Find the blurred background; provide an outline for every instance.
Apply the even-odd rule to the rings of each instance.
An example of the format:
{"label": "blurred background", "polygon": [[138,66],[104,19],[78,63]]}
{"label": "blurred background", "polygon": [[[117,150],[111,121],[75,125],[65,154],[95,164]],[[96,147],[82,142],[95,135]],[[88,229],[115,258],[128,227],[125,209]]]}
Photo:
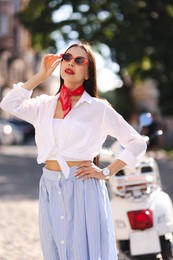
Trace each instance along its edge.
{"label": "blurred background", "polygon": [[[169,0],[115,0],[91,0],[87,1],[53,0],[0,0],[0,101],[12,87],[14,83],[24,82],[37,72],[42,56],[46,53],[62,53],[72,43],[84,39],[90,42],[95,53],[97,62],[97,71],[99,95],[107,99],[112,105],[133,127],[137,128],[139,115],[144,112],[150,112],[153,118],[153,123],[147,128],[143,129],[143,134],[151,135],[158,130],[162,130],[163,134],[152,139],[149,149],[153,151],[164,151],[164,155],[173,156],[173,93],[172,89],[173,81],[173,2]],[[37,223],[38,184],[41,171],[40,167],[36,163],[36,154],[34,138],[34,129],[31,125],[16,118],[0,109],[0,206],[1,216],[0,255],[1,260],[21,260],[42,259],[39,246]],[[58,67],[50,78],[34,90],[33,96],[39,95],[43,93],[54,95],[59,88],[59,70]],[[172,187],[171,187],[173,164],[172,157],[165,157],[164,161],[160,161],[164,189],[173,197]]]}
{"label": "blurred background", "polygon": [[[164,130],[164,134],[160,139],[159,145],[166,149],[171,149],[173,144],[173,93],[172,89],[173,79],[172,63],[173,57],[173,50],[172,46],[173,40],[173,5],[172,1],[159,0],[147,1],[140,0],[130,1],[124,0],[116,1],[112,0],[107,1],[103,0],[88,1],[30,0],[0,0],[0,98],[4,97],[8,90],[12,88],[12,84],[21,81],[25,81],[37,72],[41,57],[46,53],[61,53],[73,42],[81,39],[85,39],[89,41],[94,49],[97,60],[98,84],[100,95],[108,99],[118,112],[119,112],[134,126],[136,125],[138,116],[141,112],[148,111],[154,115],[154,119]],[[20,137],[15,134],[13,143],[18,142],[25,141],[29,135],[33,135],[32,129],[24,123],[17,120],[12,120],[11,115],[0,110],[1,126],[1,133],[5,123],[4,120],[10,120],[9,126],[5,128],[5,132],[9,134],[11,128],[24,131],[24,136]],[[58,68],[50,79],[41,85],[35,90],[34,96],[42,93],[55,94],[59,86]],[[1,142],[9,142],[1,137]]]}

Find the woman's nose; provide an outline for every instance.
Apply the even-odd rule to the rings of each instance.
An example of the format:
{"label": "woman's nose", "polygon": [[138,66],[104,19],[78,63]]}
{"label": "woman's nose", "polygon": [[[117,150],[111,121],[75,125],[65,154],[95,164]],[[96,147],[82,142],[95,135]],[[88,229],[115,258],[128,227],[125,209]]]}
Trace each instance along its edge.
{"label": "woman's nose", "polygon": [[71,59],[68,64],[71,66],[74,66],[74,59]]}

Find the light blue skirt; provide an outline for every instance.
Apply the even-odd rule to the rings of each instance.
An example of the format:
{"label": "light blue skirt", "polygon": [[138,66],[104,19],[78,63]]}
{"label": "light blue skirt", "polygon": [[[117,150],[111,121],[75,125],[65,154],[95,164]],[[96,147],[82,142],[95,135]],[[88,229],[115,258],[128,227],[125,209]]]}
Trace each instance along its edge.
{"label": "light blue skirt", "polygon": [[93,178],[84,181],[75,177],[76,167],[72,167],[68,180],[65,178],[62,172],[52,171],[43,168],[43,174],[40,180],[39,209],[39,218],[40,236],[43,255],[45,260],[117,260],[117,256],[111,210],[106,186],[104,181],[98,180]]}

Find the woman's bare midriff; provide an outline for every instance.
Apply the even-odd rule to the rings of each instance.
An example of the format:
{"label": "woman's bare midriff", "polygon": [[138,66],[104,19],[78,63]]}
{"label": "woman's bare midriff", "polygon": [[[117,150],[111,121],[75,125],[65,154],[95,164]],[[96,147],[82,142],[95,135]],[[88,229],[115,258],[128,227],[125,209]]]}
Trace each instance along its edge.
{"label": "woman's bare midriff", "polygon": [[[45,168],[52,171],[61,171],[61,169],[59,163],[55,160],[47,160],[45,163]],[[88,160],[85,161],[66,161],[67,164],[70,168],[74,166],[78,166],[82,164],[88,162],[92,162]]]}

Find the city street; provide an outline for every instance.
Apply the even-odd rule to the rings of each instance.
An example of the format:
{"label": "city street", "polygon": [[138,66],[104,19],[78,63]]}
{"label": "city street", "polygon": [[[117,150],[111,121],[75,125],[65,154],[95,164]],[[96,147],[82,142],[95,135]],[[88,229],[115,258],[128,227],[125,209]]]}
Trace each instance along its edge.
{"label": "city street", "polygon": [[[28,146],[18,146],[0,147],[0,207],[1,216],[0,221],[0,260],[41,260],[43,259],[41,254],[37,222],[38,218],[38,186],[42,165],[38,165],[36,162],[36,151],[35,146],[30,145]],[[172,187],[173,183],[173,161],[165,157],[164,153],[159,154],[159,162],[163,187],[163,188],[171,197],[173,200],[173,191]]]}

